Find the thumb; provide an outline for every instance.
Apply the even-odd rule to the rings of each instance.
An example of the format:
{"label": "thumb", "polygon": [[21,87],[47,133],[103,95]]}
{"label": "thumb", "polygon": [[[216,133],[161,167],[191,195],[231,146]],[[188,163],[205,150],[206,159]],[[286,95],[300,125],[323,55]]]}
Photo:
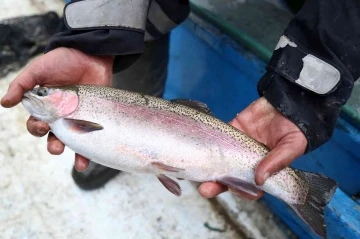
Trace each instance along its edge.
{"label": "thumb", "polygon": [[26,69],[11,82],[8,89],[7,93],[2,97],[1,101],[1,105],[6,108],[9,108],[14,106],[21,102],[23,95],[25,91],[33,89],[36,85],[40,83],[39,74],[39,70],[41,70],[41,67],[39,67],[37,62],[35,62]]}
{"label": "thumb", "polygon": [[290,140],[287,140],[287,138],[283,138],[274,149],[270,151],[266,157],[259,163],[255,171],[255,180],[256,184],[260,186],[264,184],[267,178],[268,178],[275,173],[280,171],[288,166],[297,158],[302,155],[305,151],[306,146],[307,142],[305,137],[301,134],[297,137],[293,137],[289,136]]}

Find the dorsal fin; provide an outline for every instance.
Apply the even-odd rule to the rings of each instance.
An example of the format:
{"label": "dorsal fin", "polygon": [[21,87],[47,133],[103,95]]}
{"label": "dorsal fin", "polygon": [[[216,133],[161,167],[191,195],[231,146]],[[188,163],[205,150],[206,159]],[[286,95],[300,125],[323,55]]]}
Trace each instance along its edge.
{"label": "dorsal fin", "polygon": [[198,110],[207,114],[212,115],[212,113],[211,111],[205,103],[198,101],[194,100],[182,99],[172,99],[171,102],[182,105]]}

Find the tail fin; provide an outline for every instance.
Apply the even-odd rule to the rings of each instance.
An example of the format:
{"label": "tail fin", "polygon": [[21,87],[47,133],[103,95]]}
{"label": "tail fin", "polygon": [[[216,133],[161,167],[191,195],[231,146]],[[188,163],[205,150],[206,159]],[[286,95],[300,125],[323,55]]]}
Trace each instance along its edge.
{"label": "tail fin", "polygon": [[309,183],[309,191],[307,195],[306,200],[304,204],[296,204],[290,205],[291,207],[302,220],[317,234],[323,238],[326,238],[326,226],[324,216],[324,208],[329,202],[334,194],[336,189],[338,185],[337,182],[332,179],[320,174],[312,173],[296,170],[295,169],[296,174],[301,178],[305,180]]}

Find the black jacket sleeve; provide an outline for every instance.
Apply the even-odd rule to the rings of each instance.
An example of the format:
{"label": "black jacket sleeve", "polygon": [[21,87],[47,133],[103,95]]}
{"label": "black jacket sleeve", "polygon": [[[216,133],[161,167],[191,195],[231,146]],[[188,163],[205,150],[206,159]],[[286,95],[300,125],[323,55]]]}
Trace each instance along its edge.
{"label": "black jacket sleeve", "polygon": [[[144,49],[144,38],[145,32],[137,31],[129,29],[112,29],[91,30],[72,30],[68,29],[53,36],[50,40],[48,45],[45,50],[46,53],[56,48],[61,47],[75,48],[89,54],[98,55],[110,55],[117,56],[142,53]],[[156,2],[164,13],[169,18],[166,20],[174,22],[173,27],[185,20],[190,12],[190,9],[188,0],[151,0]],[[146,23],[146,31],[150,34],[152,39],[158,38],[165,34],[164,32],[157,29],[159,27],[148,19]],[[71,2],[80,1],[78,0],[74,0]]]}
{"label": "black jacket sleeve", "polygon": [[[260,80],[258,84],[258,91],[260,95],[265,97],[276,109],[300,128],[308,140],[307,152],[313,151],[328,141],[332,136],[341,108],[347,101],[351,94],[355,82],[360,75],[360,0],[307,0],[305,4],[289,24],[284,33],[286,37],[296,44],[299,51],[295,52],[293,47],[289,46],[275,50],[267,67],[267,71]],[[330,64],[340,72],[340,81],[334,90],[327,94],[317,94],[294,83],[294,76],[298,76],[303,65],[302,59],[306,54],[310,54]],[[322,77],[321,81],[327,81],[326,77]]]}

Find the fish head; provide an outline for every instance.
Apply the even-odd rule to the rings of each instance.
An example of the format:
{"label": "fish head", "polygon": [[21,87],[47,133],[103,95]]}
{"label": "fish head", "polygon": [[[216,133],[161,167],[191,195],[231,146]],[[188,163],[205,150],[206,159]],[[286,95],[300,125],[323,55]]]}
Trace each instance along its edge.
{"label": "fish head", "polygon": [[69,115],[74,112],[77,108],[79,103],[79,97],[76,88],[54,87],[37,87],[24,93],[22,103],[25,108],[32,116],[41,121],[49,123]]}

